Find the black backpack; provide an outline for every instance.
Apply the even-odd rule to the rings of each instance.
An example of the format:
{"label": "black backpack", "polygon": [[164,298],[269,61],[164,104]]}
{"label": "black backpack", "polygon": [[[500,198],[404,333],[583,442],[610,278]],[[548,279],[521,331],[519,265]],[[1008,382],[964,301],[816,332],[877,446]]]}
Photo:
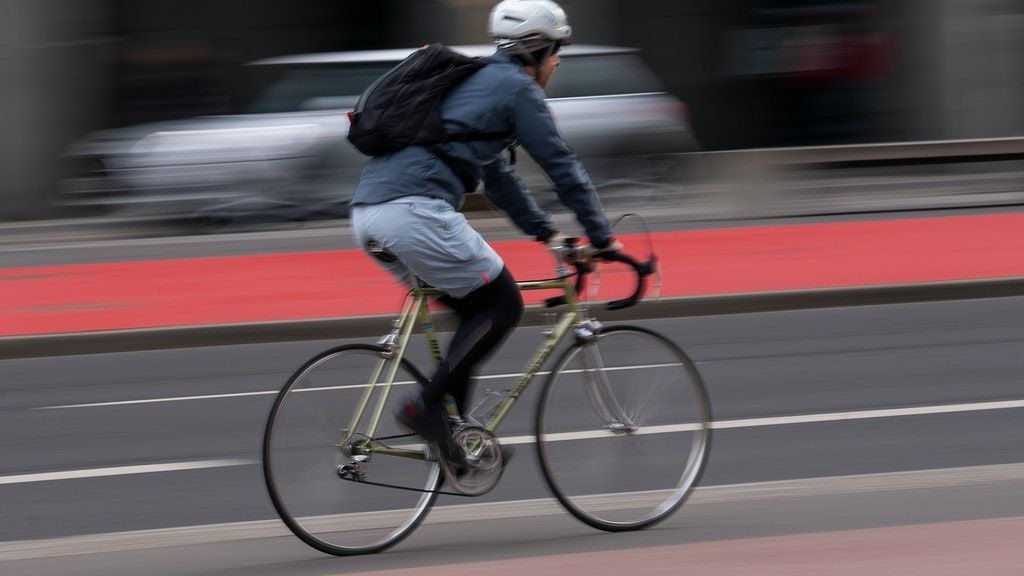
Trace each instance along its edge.
{"label": "black backpack", "polygon": [[349,117],[350,123],[348,139],[359,150],[365,154],[375,156],[391,153],[412,145],[427,146],[454,171],[469,193],[476,187],[476,180],[470,167],[442,151],[437,145],[449,141],[490,140],[508,137],[509,133],[446,134],[441,117],[441,104],[444,96],[452,88],[487,64],[486,59],[468,57],[436,42],[418,50],[387,72],[364,91]]}

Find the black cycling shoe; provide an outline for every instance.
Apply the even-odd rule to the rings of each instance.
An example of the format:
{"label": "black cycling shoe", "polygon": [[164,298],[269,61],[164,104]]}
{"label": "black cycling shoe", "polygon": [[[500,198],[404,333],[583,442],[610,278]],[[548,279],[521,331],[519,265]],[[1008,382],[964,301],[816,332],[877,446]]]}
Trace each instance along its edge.
{"label": "black cycling shoe", "polygon": [[457,445],[453,437],[444,408],[441,404],[429,405],[424,403],[418,395],[405,401],[395,413],[396,420],[402,425],[421,436],[430,443],[436,446],[442,458],[452,463],[462,465],[465,459],[461,449]]}

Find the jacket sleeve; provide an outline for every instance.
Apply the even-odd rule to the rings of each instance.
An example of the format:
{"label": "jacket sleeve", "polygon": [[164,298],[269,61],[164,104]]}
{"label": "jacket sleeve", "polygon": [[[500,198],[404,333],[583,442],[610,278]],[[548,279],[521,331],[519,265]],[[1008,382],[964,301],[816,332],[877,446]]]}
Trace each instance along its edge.
{"label": "jacket sleeve", "polygon": [[592,243],[597,246],[606,246],[611,239],[611,230],[595,189],[588,175],[572,150],[559,133],[540,87],[532,83],[518,90],[513,107],[514,133],[522,146],[546,173],[553,183],[557,194],[562,202],[573,211]]}
{"label": "jacket sleeve", "polygon": [[540,241],[545,241],[555,232],[546,213],[538,207],[533,197],[527,190],[517,173],[508,164],[500,154],[494,161],[484,166],[483,171],[484,195],[500,209],[525,233]]}

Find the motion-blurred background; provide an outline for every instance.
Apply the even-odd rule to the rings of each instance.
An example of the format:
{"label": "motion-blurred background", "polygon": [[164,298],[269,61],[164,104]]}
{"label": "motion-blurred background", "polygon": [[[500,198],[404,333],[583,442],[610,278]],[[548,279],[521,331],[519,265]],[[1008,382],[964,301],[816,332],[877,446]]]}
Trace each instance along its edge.
{"label": "motion-blurred background", "polygon": [[[847,2],[808,0],[563,0],[579,43],[639,48],[639,56],[667,92],[679,99],[693,137],[681,152],[1016,136],[1024,129],[1024,4],[1016,0],[900,0]],[[96,152],[97,130],[157,125],[134,136],[201,131],[203,127],[150,123],[243,112],[254,96],[246,63],[283,55],[410,47],[433,41],[457,44],[486,44],[486,19],[492,0],[294,0],[289,2],[222,0],[131,1],[125,0],[6,0],[0,9],[0,221],[93,215],[97,207],[67,201],[68,187],[98,186],[81,178],[141,169],[137,164],[120,165]],[[184,139],[177,144],[196,153],[223,145]],[[595,65],[591,74],[617,78],[621,73]],[[191,174],[212,186],[217,178],[193,170]],[[135,156],[150,149],[135,142],[131,151]],[[151,178],[132,187],[160,186]],[[88,160],[75,163],[84,149]]]}
{"label": "motion-blurred background", "polygon": [[[648,290],[649,303],[616,317],[600,309],[629,276],[611,269],[586,294],[597,317],[663,332],[697,362],[716,417],[714,447],[700,487],[679,515],[643,534],[599,534],[556,508],[531,448],[540,378],[502,427],[502,438],[516,438],[518,455],[494,491],[474,502],[442,495],[438,512],[394,553],[338,561],[321,556],[286,532],[270,502],[259,464],[264,427],[277,392],[297,367],[328,346],[377,340],[400,307],[404,291],[364,255],[344,228],[345,201],[365,159],[345,139],[346,113],[365,86],[415,46],[441,41],[478,55],[489,52],[486,23],[492,0],[0,0],[0,576],[304,576],[404,569],[410,574],[495,574],[501,566],[532,574],[592,573],[599,564],[670,575],[695,566],[716,574],[1024,574],[1024,386],[1024,213],[1024,0],[562,0],[575,34],[546,93],[563,135],[583,159],[610,217],[635,212],[616,232],[632,255],[657,253],[663,274]],[[520,279],[551,277],[554,262],[476,196],[466,211]],[[659,465],[678,452],[674,434],[656,434],[667,443],[597,474],[576,473],[596,492],[649,489]],[[512,387],[547,328],[526,322],[487,364],[475,389]],[[576,225],[545,188],[544,177],[519,153],[522,171],[562,232]],[[319,441],[332,454],[308,472],[309,487],[333,483],[342,453]],[[566,468],[597,452],[589,432],[567,441]],[[376,498],[337,498],[361,512],[401,506],[381,489]],[[361,374],[352,382],[330,380],[344,403],[366,383]],[[305,418],[324,433],[352,425],[345,421]],[[416,338],[409,355],[425,370],[427,350]],[[647,355],[616,351],[617,361],[647,360]],[[568,416],[562,421],[583,430],[590,420]]]}

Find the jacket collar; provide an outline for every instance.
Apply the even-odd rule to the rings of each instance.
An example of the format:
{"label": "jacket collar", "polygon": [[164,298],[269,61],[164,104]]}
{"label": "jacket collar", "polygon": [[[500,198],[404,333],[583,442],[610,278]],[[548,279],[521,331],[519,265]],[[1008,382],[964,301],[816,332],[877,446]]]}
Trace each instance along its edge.
{"label": "jacket collar", "polygon": [[518,60],[506,52],[500,50],[496,50],[495,53],[488,57],[492,62],[501,63],[515,64],[519,64]]}

